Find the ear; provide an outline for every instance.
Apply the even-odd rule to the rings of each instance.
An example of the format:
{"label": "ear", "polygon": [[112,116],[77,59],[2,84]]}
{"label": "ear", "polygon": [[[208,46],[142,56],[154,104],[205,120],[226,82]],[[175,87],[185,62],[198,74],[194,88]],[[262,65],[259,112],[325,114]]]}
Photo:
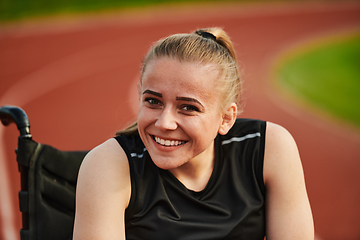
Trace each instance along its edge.
{"label": "ear", "polygon": [[237,117],[237,104],[235,103],[231,103],[225,110],[222,117],[222,121],[219,128],[219,134],[223,135],[227,134],[230,129],[231,129],[235,122]]}

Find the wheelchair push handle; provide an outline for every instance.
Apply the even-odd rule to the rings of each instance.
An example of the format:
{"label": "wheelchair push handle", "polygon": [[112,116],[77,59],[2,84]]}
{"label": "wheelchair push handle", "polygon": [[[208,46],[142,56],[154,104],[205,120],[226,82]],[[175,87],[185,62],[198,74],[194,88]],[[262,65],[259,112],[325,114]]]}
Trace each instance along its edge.
{"label": "wheelchair push handle", "polygon": [[18,129],[20,132],[20,137],[23,138],[30,138],[32,137],[30,133],[30,125],[28,117],[24,110],[19,107],[13,106],[8,106],[10,105],[6,106],[2,106],[0,109],[0,118],[3,125],[7,126],[12,123],[16,124]]}

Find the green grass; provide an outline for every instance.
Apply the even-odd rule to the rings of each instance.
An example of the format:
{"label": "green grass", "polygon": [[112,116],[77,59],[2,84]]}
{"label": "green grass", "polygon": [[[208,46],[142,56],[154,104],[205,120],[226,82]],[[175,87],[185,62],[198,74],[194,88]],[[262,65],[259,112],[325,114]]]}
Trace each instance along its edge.
{"label": "green grass", "polygon": [[135,7],[140,5],[153,4],[164,2],[166,0],[148,0],[150,1],[140,0],[127,1],[119,0],[0,0],[0,21],[16,20],[30,18],[34,17],[45,16],[83,12],[89,12],[108,9],[115,8]]}
{"label": "green grass", "polygon": [[302,101],[345,121],[360,127],[360,33],[341,40],[336,40],[319,43],[316,47],[311,47],[301,53],[293,54],[280,68],[276,74],[281,87],[288,91]]}
{"label": "green grass", "polygon": [[[0,22],[5,22],[17,20],[22,20],[30,18],[56,15],[71,14],[95,12],[116,9],[122,9],[142,7],[175,3],[214,2],[225,2],[220,0],[0,0]],[[228,2],[244,2],[255,1],[259,2],[265,0],[225,0]]]}

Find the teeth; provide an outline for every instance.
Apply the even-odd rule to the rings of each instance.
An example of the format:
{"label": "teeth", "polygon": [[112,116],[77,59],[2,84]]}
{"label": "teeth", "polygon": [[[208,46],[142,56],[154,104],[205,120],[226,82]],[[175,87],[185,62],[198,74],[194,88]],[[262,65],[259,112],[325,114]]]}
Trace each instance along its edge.
{"label": "teeth", "polygon": [[168,140],[162,139],[158,137],[154,137],[155,141],[160,144],[164,146],[176,146],[181,145],[185,143],[185,141],[172,140]]}

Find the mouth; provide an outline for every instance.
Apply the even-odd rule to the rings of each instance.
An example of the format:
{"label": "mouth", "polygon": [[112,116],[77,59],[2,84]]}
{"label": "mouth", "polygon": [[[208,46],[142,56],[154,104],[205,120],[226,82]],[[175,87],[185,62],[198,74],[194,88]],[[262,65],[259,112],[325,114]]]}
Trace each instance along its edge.
{"label": "mouth", "polygon": [[164,139],[151,135],[151,136],[155,142],[159,144],[160,145],[167,147],[174,147],[182,145],[186,143],[188,141],[184,141],[174,140]]}

